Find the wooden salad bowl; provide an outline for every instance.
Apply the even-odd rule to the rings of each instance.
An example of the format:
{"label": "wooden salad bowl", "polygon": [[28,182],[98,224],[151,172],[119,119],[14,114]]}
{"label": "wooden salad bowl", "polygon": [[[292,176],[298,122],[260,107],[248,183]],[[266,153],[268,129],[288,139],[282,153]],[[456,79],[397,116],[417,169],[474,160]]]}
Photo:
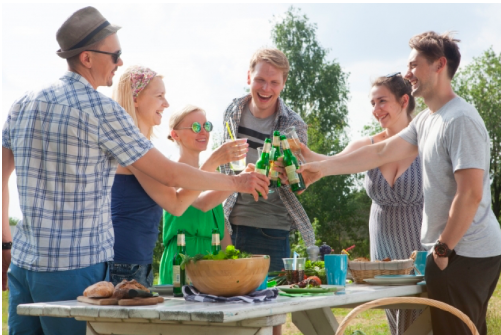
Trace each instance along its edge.
{"label": "wooden salad bowl", "polygon": [[268,272],[270,264],[270,258],[266,255],[254,255],[249,258],[222,260],[200,260],[195,263],[193,261],[186,265],[186,271],[195,288],[196,288],[202,293],[227,297],[245,295],[255,290],[264,280]]}

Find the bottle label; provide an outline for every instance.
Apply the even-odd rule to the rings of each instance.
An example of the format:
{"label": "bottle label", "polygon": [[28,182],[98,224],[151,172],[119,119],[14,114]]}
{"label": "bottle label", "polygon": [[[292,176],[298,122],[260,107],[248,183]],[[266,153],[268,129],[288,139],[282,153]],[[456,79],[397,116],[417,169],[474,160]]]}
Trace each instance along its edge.
{"label": "bottle label", "polygon": [[280,145],[280,137],[278,136],[273,136],[273,141],[272,145],[275,147],[279,147]]}
{"label": "bottle label", "polygon": [[269,153],[271,150],[271,143],[266,143],[265,141],[263,148],[263,152],[265,152]]}
{"label": "bottle label", "polygon": [[279,174],[279,172],[275,170],[273,170],[274,162],[275,161],[270,161],[270,178],[275,181],[278,180]]}
{"label": "bottle label", "polygon": [[177,237],[177,245],[180,246],[185,246],[185,234],[178,234]]}
{"label": "bottle label", "polygon": [[290,184],[295,184],[299,183],[299,177],[297,173],[296,172],[296,167],[294,164],[286,167],[285,168],[288,178]]}
{"label": "bottle label", "polygon": [[173,268],[173,287],[181,288],[181,272],[180,265],[174,265]]}
{"label": "bottle label", "polygon": [[282,147],[285,152],[286,149],[290,149],[289,144],[287,139],[283,140],[282,141]]}
{"label": "bottle label", "polygon": [[218,234],[212,234],[212,245],[220,245],[220,235]]}
{"label": "bottle label", "polygon": [[257,169],[256,167],[255,172],[266,176],[267,174],[267,170],[265,169]]}

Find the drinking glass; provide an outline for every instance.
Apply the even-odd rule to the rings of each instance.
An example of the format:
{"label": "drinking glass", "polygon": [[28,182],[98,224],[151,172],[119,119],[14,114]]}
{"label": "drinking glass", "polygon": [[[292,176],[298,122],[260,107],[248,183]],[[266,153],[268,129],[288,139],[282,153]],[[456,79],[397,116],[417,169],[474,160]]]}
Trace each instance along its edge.
{"label": "drinking glass", "polygon": [[305,264],[306,258],[283,258],[284,265],[284,269],[286,273],[286,278],[289,285],[298,283],[304,279],[304,274]]}
{"label": "drinking glass", "polygon": [[[258,156],[257,155],[259,161],[260,158],[263,150],[263,147],[259,147],[257,148]],[[275,192],[273,188],[269,187],[269,191],[268,194],[274,193]],[[271,164],[270,165],[270,172],[271,170]],[[269,173],[270,173],[269,171],[268,175],[269,177]],[[271,158],[271,153],[270,156]],[[271,161],[269,162],[271,163]]]}
{"label": "drinking glass", "polygon": [[299,138],[295,130],[295,126],[291,126],[286,129],[283,133],[287,138],[288,143],[291,150],[294,155],[298,159],[299,163],[304,164],[306,162],[304,158],[301,153],[301,150]]}
{"label": "drinking glass", "polygon": [[[230,162],[230,167],[233,171],[238,172],[242,171],[245,169],[246,165],[246,156],[241,159],[236,161],[234,161]],[[240,138],[242,139],[228,140],[230,142],[235,142],[235,146],[239,146],[240,148],[240,144],[243,144],[247,142],[247,138]]]}
{"label": "drinking glass", "polygon": [[346,280],[348,264],[348,258],[346,254],[325,254],[324,257],[325,267],[328,285],[339,285],[346,286]]}

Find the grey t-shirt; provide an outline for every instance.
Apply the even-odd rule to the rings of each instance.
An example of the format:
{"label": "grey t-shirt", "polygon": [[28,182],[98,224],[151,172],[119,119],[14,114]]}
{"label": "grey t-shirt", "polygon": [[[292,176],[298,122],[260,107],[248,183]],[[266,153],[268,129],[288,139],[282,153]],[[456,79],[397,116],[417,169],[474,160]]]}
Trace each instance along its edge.
{"label": "grey t-shirt", "polygon": [[[285,230],[289,231],[292,223],[292,220],[280,197],[278,191],[270,193],[267,200],[261,197],[257,203],[251,194],[238,194],[237,200],[229,217],[231,223],[237,225],[242,225],[254,227]],[[238,138],[246,138],[249,145],[249,150],[247,154],[247,163],[251,163],[255,164],[259,158],[257,155],[257,148],[263,146],[266,138],[272,139],[273,128],[275,123],[276,114],[264,119],[254,117],[250,111],[247,104],[242,112],[240,123],[238,129]]]}
{"label": "grey t-shirt", "polygon": [[455,248],[457,255],[469,257],[489,257],[501,255],[501,230],[498,222],[491,208],[491,197],[489,171],[490,157],[490,139],[484,123],[476,109],[460,97],[456,97],[447,103],[440,109],[432,114],[428,108],[422,112],[403,130],[398,134],[401,138],[414,145],[418,146],[423,172],[424,204],[423,223],[421,233],[421,242],[428,250],[432,248],[447,224],[449,211],[456,192],[457,186],[454,176],[455,171],[463,169],[480,169],[484,171],[483,182],[483,196],[473,221],[469,228]]}

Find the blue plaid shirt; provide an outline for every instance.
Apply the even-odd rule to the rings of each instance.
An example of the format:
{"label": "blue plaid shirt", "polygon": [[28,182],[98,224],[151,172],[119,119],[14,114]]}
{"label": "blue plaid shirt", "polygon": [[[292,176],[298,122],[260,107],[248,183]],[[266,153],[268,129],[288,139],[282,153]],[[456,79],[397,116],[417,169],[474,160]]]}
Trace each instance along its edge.
{"label": "blue plaid shirt", "polygon": [[[287,211],[292,219],[291,229],[299,230],[307,247],[315,244],[315,235],[310,221],[303,207],[288,185],[285,185],[279,188],[279,195]],[[299,139],[303,144],[307,145],[307,126],[300,116],[287,106],[279,96],[278,101],[278,110],[276,114],[274,129],[282,132],[289,127],[294,126]],[[224,117],[224,125],[231,118],[237,126],[240,124],[241,115],[245,105],[252,99],[250,94],[243,97],[235,99],[227,108]],[[229,221],[229,217],[237,200],[238,193],[233,193],[224,201],[224,207],[225,223],[231,235],[232,229]],[[228,163],[219,167],[222,173],[230,174],[234,174]],[[223,126],[224,132],[224,140],[231,140],[227,131],[227,127]]]}
{"label": "blue plaid shirt", "polygon": [[17,267],[37,271],[59,271],[77,269],[113,259],[114,235],[110,211],[111,189],[118,163],[124,166],[132,164],[152,148],[152,144],[140,132],[124,109],[111,99],[98,92],[82,76],[68,71],[59,81],[39,91],[28,93],[13,104],[3,129],[2,146],[13,151],[21,209],[23,215],[13,239],[12,261]]}

